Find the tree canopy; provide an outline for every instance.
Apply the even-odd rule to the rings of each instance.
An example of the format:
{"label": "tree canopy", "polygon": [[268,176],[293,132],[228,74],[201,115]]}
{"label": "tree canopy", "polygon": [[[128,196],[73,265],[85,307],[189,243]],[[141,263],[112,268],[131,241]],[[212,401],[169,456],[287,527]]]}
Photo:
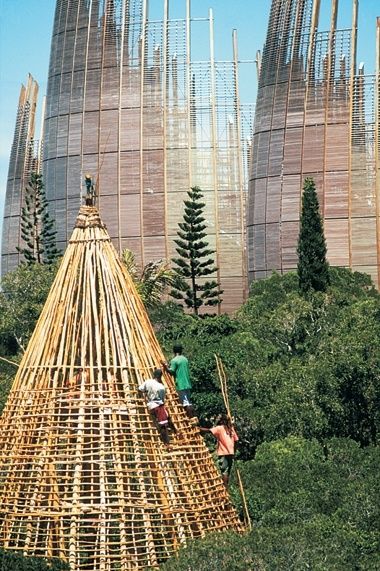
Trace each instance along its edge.
{"label": "tree canopy", "polygon": [[22,554],[17,552],[0,549],[0,569],[3,571],[69,571],[70,568],[68,563],[61,561],[63,560],[53,559],[47,560],[40,557],[26,557]]}
{"label": "tree canopy", "polygon": [[16,354],[19,350],[24,351],[28,342],[47,297],[58,267],[58,261],[54,264],[50,265],[31,264],[31,265],[22,264],[15,270],[6,274],[1,280],[0,303],[0,352],[10,355]]}
{"label": "tree canopy", "polygon": [[[293,437],[263,444],[259,447],[254,461],[239,462],[239,467],[245,486],[249,509],[253,524],[253,532],[242,536],[231,533],[217,534],[195,542],[180,551],[177,557],[170,560],[162,566],[162,571],[188,571],[189,565],[198,571],[273,571],[284,570],[303,571],[308,568],[317,571],[374,571],[380,567],[379,533],[378,482],[379,458],[378,449],[373,447],[363,448],[351,440],[341,439],[329,439],[322,445],[316,441]],[[238,505],[240,501],[237,489],[233,486],[232,492]]]}
{"label": "tree canopy", "polygon": [[56,231],[54,228],[54,222],[50,216],[48,210],[48,205],[44,189],[42,175],[32,171],[29,183],[26,189],[24,198],[25,204],[22,209],[21,216],[21,237],[24,243],[23,247],[17,249],[24,257],[27,264],[50,264],[57,260],[60,254],[56,246]]}
{"label": "tree canopy", "polygon": [[171,295],[176,299],[184,301],[186,307],[191,309],[196,316],[201,306],[215,306],[220,304],[222,300],[221,296],[222,292],[217,281],[207,278],[218,271],[212,256],[216,252],[209,247],[209,242],[205,240],[207,236],[205,219],[203,215],[205,204],[202,200],[203,196],[199,187],[192,187],[188,193],[188,200],[184,201],[184,209],[183,222],[179,222],[178,238],[174,240],[178,257],[173,258],[174,270],[177,277]]}
{"label": "tree canopy", "polygon": [[[220,534],[192,544],[162,566],[162,570],[187,571],[190,563],[196,571],[258,570],[263,571],[283,569],[328,571],[365,571],[379,569],[380,517],[378,509],[380,456],[379,451],[380,416],[380,296],[368,276],[340,268],[329,268],[330,282],[325,291],[310,290],[307,296],[299,289],[298,274],[273,275],[269,278],[252,284],[249,299],[233,316],[206,316],[202,318],[184,313],[183,309],[173,303],[159,304],[150,310],[150,315],[162,346],[169,357],[174,343],[181,343],[190,362],[194,402],[202,426],[210,426],[224,407],[215,365],[215,354],[221,355],[227,372],[230,402],[240,440],[236,457],[247,495],[248,508],[255,529],[249,535]],[[2,356],[17,360],[31,333],[54,275],[54,266],[23,266],[3,278],[0,299],[0,339]],[[12,373],[12,366],[0,361],[0,405],[5,399]],[[231,493],[238,509],[242,510],[238,489],[232,476]],[[206,436],[206,441],[213,452],[215,443]]]}
{"label": "tree canopy", "polygon": [[319,209],[319,203],[314,181],[312,178],[306,178],[304,182],[304,190],[302,198],[302,208],[300,220],[300,229],[297,248],[298,258],[298,270],[299,286],[302,292],[306,293],[312,290],[325,292],[330,282],[329,269],[329,265],[326,258],[327,250],[324,234],[322,218]]}
{"label": "tree canopy", "polygon": [[138,265],[134,253],[128,249],[124,249],[121,258],[146,308],[151,309],[160,305],[161,299],[164,294],[174,283],[174,272],[170,267],[169,263],[162,259],[148,262],[142,269]]}
{"label": "tree canopy", "polygon": [[223,406],[215,365],[214,353],[218,353],[224,361],[229,379],[230,398],[239,429],[244,437],[239,454],[246,459],[252,457],[257,446],[263,442],[294,435],[309,438],[349,437],[364,445],[378,443],[379,433],[380,365],[378,347],[380,343],[380,297],[367,276],[338,268],[331,268],[331,284],[326,292],[315,292],[305,299],[299,290],[297,275],[291,273],[281,276],[275,274],[270,278],[254,283],[248,300],[232,318],[225,315],[200,319],[171,312],[166,322],[170,324],[170,328],[158,325],[158,335],[169,356],[173,342],[181,342],[190,361],[193,380],[194,401],[201,417],[206,419],[216,416]]}

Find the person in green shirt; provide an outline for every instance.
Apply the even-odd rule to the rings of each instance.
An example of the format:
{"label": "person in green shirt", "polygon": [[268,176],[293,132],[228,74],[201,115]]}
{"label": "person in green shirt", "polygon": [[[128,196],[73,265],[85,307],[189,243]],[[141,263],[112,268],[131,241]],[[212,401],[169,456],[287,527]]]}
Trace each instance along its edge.
{"label": "person in green shirt", "polygon": [[194,409],[191,403],[191,391],[192,385],[191,383],[188,359],[182,354],[184,348],[180,345],[174,345],[173,350],[174,356],[169,365],[166,363],[162,363],[166,371],[170,374],[174,376],[176,388],[178,393],[179,399],[185,410],[188,417],[191,418],[195,417]]}

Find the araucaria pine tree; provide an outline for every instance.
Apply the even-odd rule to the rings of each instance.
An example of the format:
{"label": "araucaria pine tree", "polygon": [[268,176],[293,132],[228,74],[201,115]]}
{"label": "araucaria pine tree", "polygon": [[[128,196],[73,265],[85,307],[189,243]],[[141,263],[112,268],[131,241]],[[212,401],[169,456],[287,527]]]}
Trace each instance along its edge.
{"label": "araucaria pine tree", "polygon": [[319,204],[314,181],[312,178],[306,178],[304,182],[304,190],[302,200],[302,211],[300,221],[300,230],[297,249],[298,257],[298,274],[300,290],[306,293],[311,290],[318,291],[325,291],[330,283],[329,270],[329,265],[326,258],[327,248],[323,228],[323,224],[319,209]]}
{"label": "araucaria pine tree", "polygon": [[197,315],[200,306],[215,306],[221,303],[221,296],[222,292],[216,280],[205,280],[201,279],[215,273],[217,269],[213,258],[209,257],[216,252],[209,248],[209,244],[204,239],[207,235],[205,231],[206,227],[203,211],[205,204],[202,200],[203,196],[199,187],[192,187],[188,193],[188,200],[184,201],[184,212],[183,221],[178,224],[179,228],[177,232],[178,238],[174,240],[179,257],[173,259],[175,273],[177,277],[174,287],[171,293],[174,298],[181,300]]}
{"label": "araucaria pine tree", "polygon": [[54,228],[54,223],[50,216],[48,211],[42,175],[38,173],[32,172],[30,178],[27,188],[25,190],[25,205],[22,209],[21,220],[21,237],[25,245],[17,249],[24,257],[27,264],[32,264],[36,263],[45,264],[49,264],[54,262],[59,257],[60,253],[56,246],[56,231]]}

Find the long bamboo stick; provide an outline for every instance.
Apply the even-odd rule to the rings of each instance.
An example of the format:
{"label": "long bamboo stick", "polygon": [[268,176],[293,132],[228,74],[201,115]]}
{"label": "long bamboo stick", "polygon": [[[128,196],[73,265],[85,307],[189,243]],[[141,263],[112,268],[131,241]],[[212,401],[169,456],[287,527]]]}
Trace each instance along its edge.
{"label": "long bamboo stick", "polygon": [[[227,378],[222,360],[219,356],[215,354],[215,356],[219,378],[224,402],[227,414],[230,419],[232,419],[228,396]],[[237,467],[235,469],[238,481],[241,496],[243,504],[243,508],[245,517],[245,523],[248,530],[251,531],[252,527],[244,489],[241,477],[240,472]]]}

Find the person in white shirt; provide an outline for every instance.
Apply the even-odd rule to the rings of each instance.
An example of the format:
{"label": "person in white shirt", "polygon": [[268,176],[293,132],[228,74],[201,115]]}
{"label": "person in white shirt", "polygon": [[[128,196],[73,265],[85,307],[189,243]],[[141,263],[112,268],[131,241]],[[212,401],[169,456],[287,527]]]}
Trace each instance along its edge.
{"label": "person in white shirt", "polygon": [[155,369],[153,373],[153,378],[147,380],[137,388],[146,395],[147,406],[157,422],[161,437],[163,441],[168,446],[170,442],[168,427],[174,428],[171,422],[167,411],[164,404],[165,400],[166,390],[165,386],[161,383],[162,373],[161,369]]}

